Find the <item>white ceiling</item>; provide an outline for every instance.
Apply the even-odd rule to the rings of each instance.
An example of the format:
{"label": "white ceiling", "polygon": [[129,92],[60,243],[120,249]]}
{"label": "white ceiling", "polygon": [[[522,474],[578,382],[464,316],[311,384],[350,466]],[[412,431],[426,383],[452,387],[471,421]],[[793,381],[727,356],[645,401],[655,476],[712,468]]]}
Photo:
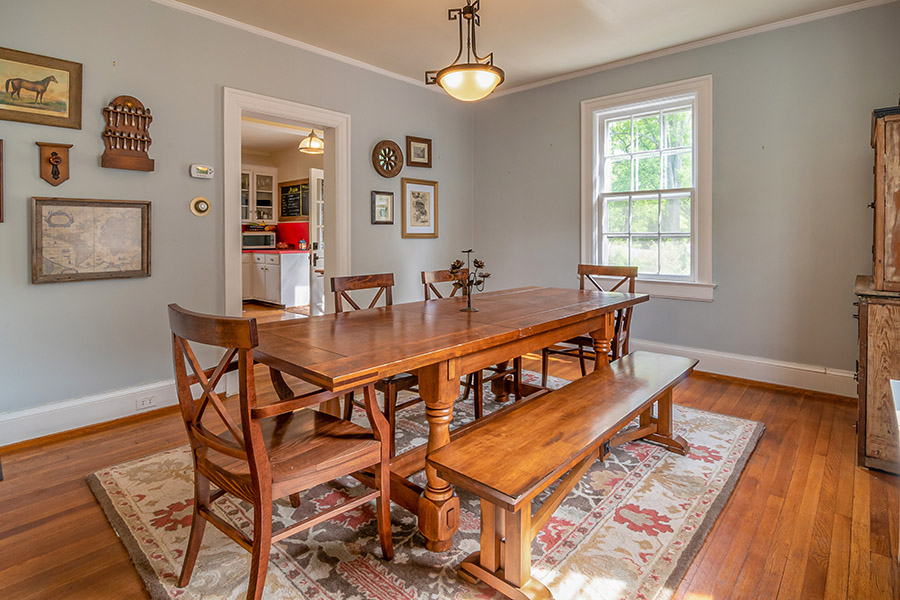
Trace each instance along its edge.
{"label": "white ceiling", "polygon": [[[482,0],[477,42],[481,55],[493,51],[495,64],[505,70],[507,78],[501,90],[688,43],[852,5],[868,6],[884,2],[871,0],[639,0]],[[417,0],[330,0],[323,2],[288,0],[181,0],[186,4],[420,81],[426,70],[447,67],[458,51],[458,24],[447,19],[447,9],[463,6],[466,0],[427,1]]]}
{"label": "white ceiling", "polygon": [[[241,124],[241,143],[242,151],[263,155],[267,155],[291,148],[296,149],[302,139],[309,134],[310,128],[291,125],[247,117],[243,117]],[[317,136],[322,137],[324,132],[317,130]]]}

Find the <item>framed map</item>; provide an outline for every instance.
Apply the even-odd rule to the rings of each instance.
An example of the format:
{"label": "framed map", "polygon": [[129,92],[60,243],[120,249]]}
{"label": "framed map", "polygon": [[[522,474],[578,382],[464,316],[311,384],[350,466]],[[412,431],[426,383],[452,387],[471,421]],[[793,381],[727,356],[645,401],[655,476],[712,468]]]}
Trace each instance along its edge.
{"label": "framed map", "polygon": [[87,280],[150,277],[150,201],[134,201],[47,198],[34,197],[33,202],[32,266],[32,284]]}

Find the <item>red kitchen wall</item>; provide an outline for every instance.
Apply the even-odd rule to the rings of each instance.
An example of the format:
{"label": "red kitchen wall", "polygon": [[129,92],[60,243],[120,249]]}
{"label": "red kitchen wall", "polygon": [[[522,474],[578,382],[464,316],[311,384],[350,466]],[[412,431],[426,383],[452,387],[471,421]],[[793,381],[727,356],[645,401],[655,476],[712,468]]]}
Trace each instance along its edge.
{"label": "red kitchen wall", "polygon": [[288,223],[281,223],[277,224],[277,241],[289,244],[295,249],[299,248],[298,244],[301,239],[309,243],[309,222],[290,222]]}

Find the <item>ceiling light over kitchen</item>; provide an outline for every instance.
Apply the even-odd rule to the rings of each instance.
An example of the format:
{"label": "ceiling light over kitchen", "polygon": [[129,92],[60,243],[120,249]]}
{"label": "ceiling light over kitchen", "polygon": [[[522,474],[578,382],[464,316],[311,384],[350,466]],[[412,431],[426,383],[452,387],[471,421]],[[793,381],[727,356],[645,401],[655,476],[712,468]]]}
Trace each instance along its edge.
{"label": "ceiling light over kitchen", "polygon": [[300,152],[308,154],[324,154],[324,141],[316,135],[315,131],[311,130],[308,136],[303,139],[300,143],[298,149]]}
{"label": "ceiling light over kitchen", "polygon": [[[438,84],[449,94],[455,98],[464,101],[477,101],[489,95],[505,79],[503,70],[493,65],[493,53],[481,57],[477,56],[476,45],[475,27],[480,25],[480,18],[478,14],[480,7],[480,0],[466,0],[467,4],[461,8],[449,10],[449,20],[459,20],[459,52],[452,64],[438,71],[425,71],[425,84]],[[463,33],[464,21],[466,29],[466,63],[459,63],[463,53]]]}

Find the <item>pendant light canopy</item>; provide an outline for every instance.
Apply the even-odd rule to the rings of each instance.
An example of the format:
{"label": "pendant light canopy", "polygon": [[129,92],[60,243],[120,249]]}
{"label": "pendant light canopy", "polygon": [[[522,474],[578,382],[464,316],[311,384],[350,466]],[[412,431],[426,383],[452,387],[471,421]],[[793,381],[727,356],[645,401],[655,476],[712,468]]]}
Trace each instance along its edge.
{"label": "pendant light canopy", "polygon": [[[489,95],[499,85],[503,82],[505,76],[503,70],[493,65],[493,53],[479,58],[476,48],[475,27],[480,26],[480,18],[478,14],[480,7],[480,0],[466,0],[467,4],[461,8],[449,10],[449,20],[459,20],[459,53],[452,64],[438,71],[426,71],[425,76],[426,84],[438,84],[449,94],[455,98],[464,101],[477,101]],[[463,56],[463,31],[465,25],[465,40],[466,62],[460,62]]]}
{"label": "pendant light canopy", "polygon": [[311,130],[308,136],[303,139],[300,143],[298,149],[300,152],[308,154],[324,154],[324,141],[316,135],[315,131]]}

